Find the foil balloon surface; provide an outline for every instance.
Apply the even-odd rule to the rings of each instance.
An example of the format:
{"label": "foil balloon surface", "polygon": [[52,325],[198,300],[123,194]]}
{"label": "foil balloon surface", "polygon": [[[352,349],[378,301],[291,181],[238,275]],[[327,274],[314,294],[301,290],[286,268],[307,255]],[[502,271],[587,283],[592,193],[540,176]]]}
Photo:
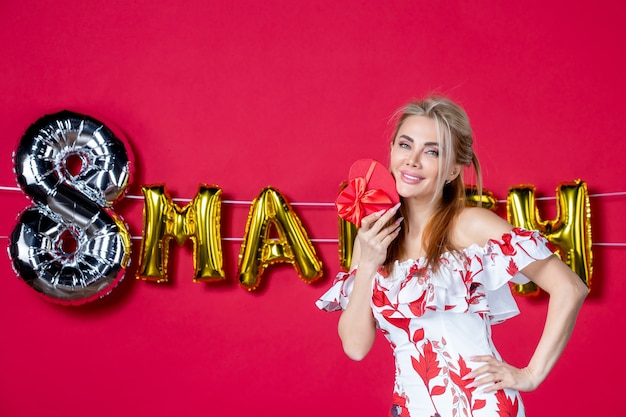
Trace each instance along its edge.
{"label": "foil balloon surface", "polygon": [[358,232],[358,227],[354,224],[343,219],[339,218],[338,222],[339,246],[339,254],[340,268],[345,271],[349,271],[352,261],[355,240]]}
{"label": "foil balloon surface", "polygon": [[130,261],[130,235],[122,219],[112,208],[113,203],[122,198],[132,176],[132,161],[123,136],[94,118],[65,110],[57,113],[43,116],[27,129],[13,155],[14,169],[19,186],[35,205],[24,210],[18,215],[18,222],[10,237],[9,253],[15,271],[21,279],[49,300],[68,305],[78,305],[107,295],[123,278],[125,270]]}
{"label": "foil balloon surface", "polygon": [[495,212],[498,208],[498,202],[493,193],[487,190],[483,190],[480,193],[478,189],[475,185],[467,185],[466,183],[465,189],[466,205],[476,207],[482,207]]}
{"label": "foil balloon surface", "polygon": [[[545,220],[540,217],[535,198],[535,187],[531,185],[520,185],[509,189],[507,200],[507,219],[515,226],[538,230],[555,246],[555,253],[577,274],[590,290],[593,270],[592,236],[591,231],[591,213],[588,190],[585,182],[579,179],[575,181],[560,183],[556,189],[557,213],[556,219]],[[514,291],[520,295],[536,295],[541,291],[534,283],[514,285]]]}
{"label": "foil balloon surface", "polygon": [[[238,272],[240,285],[250,291],[257,289],[264,271],[268,266],[279,263],[287,263],[293,265],[301,279],[307,283],[313,282],[322,276],[322,264],[317,255],[315,249],[298,217],[283,195],[277,190],[271,187],[266,187],[252,203],[248,217],[245,233],[239,256]],[[276,232],[278,236],[273,238],[272,230]]]}
{"label": "foil balloon surface", "polygon": [[220,228],[222,190],[218,187],[201,184],[198,193],[190,203],[183,207],[176,205],[165,188],[164,183],[141,187],[144,195],[144,220],[142,245],[140,255],[139,271],[137,277],[144,280],[159,282],[168,282],[169,241],[173,238],[181,247],[188,238],[194,243],[194,282],[209,282],[225,280]]}

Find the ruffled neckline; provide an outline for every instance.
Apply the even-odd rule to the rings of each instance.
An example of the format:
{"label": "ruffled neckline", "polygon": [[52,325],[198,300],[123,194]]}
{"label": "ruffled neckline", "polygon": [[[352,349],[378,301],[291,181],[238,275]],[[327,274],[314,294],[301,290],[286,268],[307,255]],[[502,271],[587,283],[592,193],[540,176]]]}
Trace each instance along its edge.
{"label": "ruffled neckline", "polygon": [[[500,240],[489,240],[483,247],[473,244],[461,250],[445,252],[440,259],[440,265],[436,272],[426,265],[426,258],[410,259],[395,262],[390,274],[380,271],[372,281],[372,308],[375,313],[388,318],[404,318],[419,317],[429,310],[461,313],[474,312],[490,318],[492,323],[500,322],[519,313],[516,303],[511,293],[508,282],[525,283],[529,280],[518,271],[536,260],[544,259],[553,254],[549,247],[549,243],[538,231],[531,231],[521,228],[516,228],[503,235]],[[327,311],[334,311],[346,308],[352,291],[357,267],[349,272],[339,272],[332,286],[316,303],[318,307]]]}
{"label": "ruffled neckline", "polygon": [[373,281],[373,309],[386,317],[419,317],[429,310],[462,313],[471,312],[489,316],[496,323],[520,313],[507,283],[512,280],[522,283],[529,282],[519,271],[534,260],[545,258],[553,253],[547,249],[547,241],[538,232],[517,228],[501,236],[500,240],[490,240],[482,247],[475,243],[457,251],[448,251],[441,255],[436,272],[431,265],[427,265],[425,257],[394,262],[393,267],[387,275],[380,270]]}
{"label": "ruffled neckline", "polygon": [[[489,240],[485,245],[481,247],[480,245],[474,243],[464,248],[454,251],[447,251],[443,253],[440,258],[440,262],[442,259],[453,260],[451,259],[457,260],[461,257],[459,255],[466,257],[471,256],[475,254],[481,254],[487,252],[488,248],[496,240]],[[421,257],[419,258],[409,258],[401,261],[399,260],[394,261],[393,266],[404,266],[408,264],[413,264],[424,265],[426,261],[426,257]],[[508,233],[504,235],[510,235]]]}

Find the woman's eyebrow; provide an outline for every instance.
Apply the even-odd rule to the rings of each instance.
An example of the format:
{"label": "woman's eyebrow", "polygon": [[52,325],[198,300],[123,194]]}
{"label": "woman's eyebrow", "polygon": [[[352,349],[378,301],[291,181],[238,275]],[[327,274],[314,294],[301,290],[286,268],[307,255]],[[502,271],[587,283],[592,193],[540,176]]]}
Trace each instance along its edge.
{"label": "woman's eyebrow", "polygon": [[[408,136],[404,134],[400,136],[399,137],[407,140],[413,143],[415,143],[415,140],[409,136]],[[423,146],[440,146],[439,142],[427,142],[423,144],[425,145]]]}

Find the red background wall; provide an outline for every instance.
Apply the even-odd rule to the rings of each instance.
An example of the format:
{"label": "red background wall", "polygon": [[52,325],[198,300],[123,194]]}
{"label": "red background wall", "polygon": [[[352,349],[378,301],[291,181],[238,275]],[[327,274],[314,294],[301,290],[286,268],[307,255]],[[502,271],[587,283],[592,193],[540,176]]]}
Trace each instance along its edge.
{"label": "red background wall", "polygon": [[[290,202],[332,202],[352,161],[363,156],[387,160],[388,116],[410,98],[434,91],[446,93],[465,106],[472,120],[488,189],[504,200],[509,187],[524,183],[536,185],[539,194],[552,198],[559,183],[580,178],[587,182],[591,196],[594,252],[594,280],[571,342],[558,365],[539,390],[524,395],[529,416],[623,416],[619,402],[626,363],[613,341],[624,331],[622,263],[626,228],[622,220],[626,195],[600,196],[626,190],[624,104],[626,61],[624,51],[626,4],[622,1],[578,2],[397,2],[277,1],[66,1],[41,1],[0,2],[0,125],[0,186],[16,187],[10,155],[26,128],[45,113],[67,108],[112,121],[126,133],[137,163],[130,195],[141,195],[141,184],[165,183],[173,197],[193,198],[200,182],[220,185],[225,200],[250,201],[268,184],[283,192]],[[352,362],[343,355],[336,332],[337,315],[318,311],[313,304],[339,270],[337,244],[316,241],[337,238],[337,222],[333,208],[295,206],[324,264],[324,277],[314,284],[305,284],[290,265],[275,266],[266,272],[259,290],[248,293],[235,282],[240,241],[225,239],[223,252],[227,281],[218,285],[192,283],[191,245],[171,248],[170,283],[159,285],[135,279],[140,240],[133,240],[133,262],[121,284],[109,296],[80,307],[62,307],[42,299],[14,275],[7,255],[0,258],[0,416],[195,416],[218,415],[383,416],[390,406],[393,366],[389,347],[381,337],[364,363]],[[495,328],[495,338],[506,360],[524,366],[541,330],[547,300],[518,298],[522,315]],[[1,191],[0,240],[6,246],[18,212],[30,204],[21,191]],[[223,204],[222,237],[242,238],[249,205]],[[128,223],[134,236],[142,236],[142,201],[126,199],[115,207]],[[545,218],[553,218],[553,199],[541,210]]]}

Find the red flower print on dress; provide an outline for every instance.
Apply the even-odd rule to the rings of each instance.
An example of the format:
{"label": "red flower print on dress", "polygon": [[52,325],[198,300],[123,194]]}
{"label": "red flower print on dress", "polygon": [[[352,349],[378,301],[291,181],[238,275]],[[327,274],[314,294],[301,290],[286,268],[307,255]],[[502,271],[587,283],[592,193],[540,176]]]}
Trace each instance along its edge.
{"label": "red flower print on dress", "polygon": [[510,259],[509,262],[509,264],[506,270],[509,275],[512,276],[516,275],[519,271],[519,270],[516,263],[515,263],[514,259]]}
{"label": "red flower print on dress", "polygon": [[546,245],[551,252],[554,253],[558,251],[559,249],[556,245],[551,242],[548,241],[546,244]]}
{"label": "red flower print on dress", "polygon": [[429,276],[429,272],[427,267],[420,267],[418,263],[414,263],[411,267],[407,275],[407,278],[416,278],[419,284],[422,285],[428,280]]}
{"label": "red flower print on dress", "polygon": [[512,256],[516,253],[514,246],[511,244],[512,236],[511,234],[505,234],[502,238],[502,243],[495,241],[495,243],[499,246],[502,253],[506,256]]}
{"label": "red flower print on dress", "polygon": [[459,368],[459,373],[450,372],[450,376],[453,383],[457,385],[461,390],[467,399],[468,402],[471,406],[472,411],[474,411],[483,408],[486,404],[486,400],[477,400],[472,404],[472,395],[476,388],[470,388],[466,387],[474,380],[472,379],[464,380],[461,378],[471,372],[471,369],[467,365],[463,357],[460,357],[458,362]]}
{"label": "red flower print on dress", "polygon": [[496,392],[496,396],[498,409],[498,417],[517,417],[519,410],[519,402],[516,396],[513,402],[506,394],[504,390],[500,390]]}
{"label": "red flower print on dress", "polygon": [[380,312],[383,318],[392,325],[405,331],[408,337],[410,337],[409,325],[411,320],[405,317],[391,317],[394,313],[403,314],[397,309],[399,308],[398,304],[391,303],[391,302],[385,292],[377,285],[376,285],[373,291],[372,300],[374,306],[380,308]]}
{"label": "red flower print on dress", "polygon": [[392,303],[384,289],[380,287],[379,283],[375,283],[372,295],[372,302],[374,306],[380,309],[383,316],[388,317],[392,315],[397,312],[399,313],[397,303]]}
{"label": "red flower print on dress", "polygon": [[423,328],[419,328],[421,329],[417,329],[413,334],[412,341],[414,343],[418,343],[424,339],[425,335],[424,329]]}
{"label": "red flower print on dress", "polygon": [[424,313],[426,304],[425,300],[426,292],[424,292],[418,299],[409,303],[409,308],[414,315],[418,317],[422,316]]}
{"label": "red flower print on dress", "polygon": [[342,282],[340,290],[341,295],[345,297],[347,297],[347,295],[345,287],[345,283],[349,277],[355,275],[356,271],[356,270],[350,273],[342,272],[341,272],[336,276],[333,284],[334,287],[337,283]]}
{"label": "red flower print on dress", "polygon": [[381,290],[377,284],[373,291],[372,297],[372,301],[375,307],[382,308],[391,305],[391,302],[387,296],[387,295],[384,290]]}
{"label": "red flower print on dress", "polygon": [[528,230],[521,228],[517,227],[519,228],[514,228],[512,232],[517,235],[521,237],[530,237],[530,240],[534,241],[535,243],[535,239],[533,235],[536,233],[534,230]]}
{"label": "red flower print on dress", "polygon": [[[423,354],[419,353],[418,358],[411,357],[413,367],[424,382],[425,386],[429,388],[430,381],[440,374],[441,368],[437,359],[437,354],[433,351],[433,347],[430,341],[423,344]],[[436,386],[431,391],[431,395],[439,395],[445,391],[445,387]],[[440,389],[443,389],[440,393]]]}
{"label": "red flower print on dress", "polygon": [[[486,295],[483,289],[484,288],[481,284],[477,283],[472,283],[470,287],[469,297],[468,302],[469,305],[480,305],[481,301],[485,299]],[[488,312],[488,309],[486,309],[485,312]],[[480,311],[479,309],[475,311]]]}
{"label": "red flower print on dress", "polygon": [[410,337],[410,332],[409,327],[411,320],[410,318],[394,318],[386,316],[384,316],[384,319],[392,325],[405,331],[407,335],[407,337]]}
{"label": "red flower print on dress", "polygon": [[474,275],[474,274],[471,270],[467,269],[468,270],[459,270],[457,271],[463,282],[464,283],[468,286],[472,283]]}

